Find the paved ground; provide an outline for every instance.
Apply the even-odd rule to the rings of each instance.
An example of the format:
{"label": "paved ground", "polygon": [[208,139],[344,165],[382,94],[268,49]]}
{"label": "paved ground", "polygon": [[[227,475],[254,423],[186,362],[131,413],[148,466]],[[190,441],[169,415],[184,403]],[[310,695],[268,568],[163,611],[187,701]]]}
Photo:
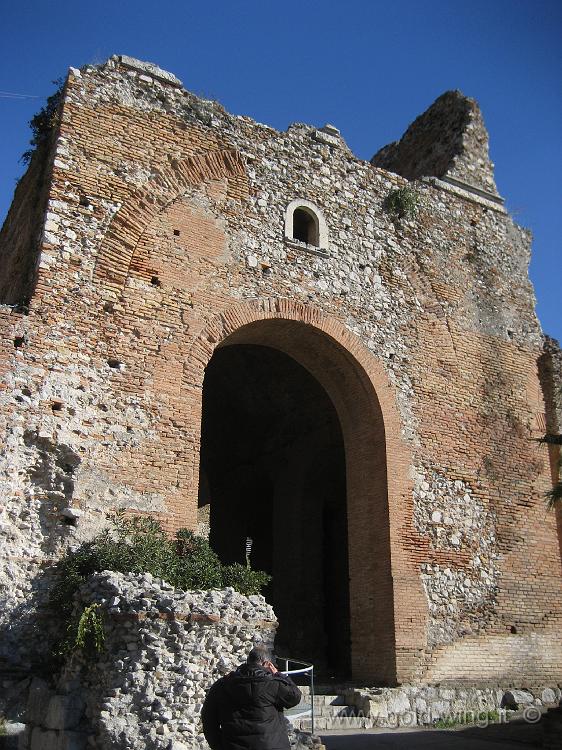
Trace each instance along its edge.
{"label": "paved ground", "polygon": [[468,728],[460,730],[441,730],[414,728],[390,730],[386,729],[365,730],[358,732],[343,730],[321,733],[322,740],[328,750],[530,750],[541,747],[541,726],[515,722],[505,726],[491,726],[487,728]]}

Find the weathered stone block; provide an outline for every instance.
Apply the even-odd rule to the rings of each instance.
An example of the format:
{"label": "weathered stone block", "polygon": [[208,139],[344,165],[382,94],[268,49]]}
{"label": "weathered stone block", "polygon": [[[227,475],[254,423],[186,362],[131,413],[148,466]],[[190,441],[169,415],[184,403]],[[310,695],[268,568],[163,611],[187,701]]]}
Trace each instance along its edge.
{"label": "weathered stone block", "polygon": [[552,704],[557,703],[560,698],[560,691],[558,691],[558,695],[552,688],[543,688],[541,695],[542,702],[545,704]]}
{"label": "weathered stone block", "polygon": [[188,747],[182,742],[178,740],[173,739],[170,744],[169,746],[169,750],[188,750]]}
{"label": "weathered stone block", "polygon": [[521,690],[511,690],[505,692],[501,702],[501,706],[510,709],[516,710],[527,705],[531,705],[534,704],[534,696],[529,692]]}
{"label": "weathered stone block", "polygon": [[24,730],[19,736],[18,739],[18,750],[30,750],[31,738],[33,727],[27,724]]}
{"label": "weathered stone block", "polygon": [[388,695],[387,702],[387,709],[390,714],[398,715],[410,711],[411,707],[410,702],[406,694],[400,691],[394,691]]}
{"label": "weathered stone block", "polygon": [[84,708],[84,702],[76,693],[68,695],[54,695],[50,700],[44,722],[44,726],[49,729],[72,729],[78,725],[83,714]]}
{"label": "weathered stone block", "polygon": [[27,707],[26,712],[26,722],[35,725],[42,725],[47,711],[52,692],[47,682],[40,678],[35,677],[32,681],[29,690]]}
{"label": "weathered stone block", "polygon": [[33,729],[31,737],[31,750],[58,750],[58,743],[59,733],[55,731],[45,730],[38,727]]}
{"label": "weathered stone block", "polygon": [[388,719],[389,712],[387,704],[385,701],[370,701],[368,712],[363,715],[370,718],[376,722],[380,721],[384,721]]}
{"label": "weathered stone block", "polygon": [[60,733],[58,741],[57,750],[83,750],[86,748],[88,741],[88,734],[80,732],[70,731],[65,731]]}

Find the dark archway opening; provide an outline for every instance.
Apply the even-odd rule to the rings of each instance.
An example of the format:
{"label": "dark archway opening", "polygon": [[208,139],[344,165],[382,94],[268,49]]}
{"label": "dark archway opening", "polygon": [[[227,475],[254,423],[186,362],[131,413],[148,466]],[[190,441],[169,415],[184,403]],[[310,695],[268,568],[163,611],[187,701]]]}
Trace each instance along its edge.
{"label": "dark archway opening", "polygon": [[350,630],[345,458],[342,434],[336,410],[322,386],[304,367],[280,350],[264,346],[236,344],[217,349],[209,363],[204,380],[199,504],[203,512],[210,509],[210,542],[224,562],[244,562],[246,537],[253,538],[252,567],[268,570],[274,577],[265,596],[272,603],[280,622],[276,645],[279,653],[315,662],[322,676],[343,679],[350,677]]}

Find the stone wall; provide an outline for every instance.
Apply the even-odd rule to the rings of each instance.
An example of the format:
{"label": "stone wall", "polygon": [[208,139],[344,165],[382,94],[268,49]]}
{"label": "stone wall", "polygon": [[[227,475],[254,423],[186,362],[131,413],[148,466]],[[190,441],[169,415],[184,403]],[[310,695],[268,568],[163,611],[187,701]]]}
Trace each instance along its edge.
{"label": "stone wall", "polygon": [[557,340],[545,336],[544,351],[539,361],[539,373],[547,407],[545,415],[545,432],[555,435],[562,431],[562,351]]}
{"label": "stone wall", "polygon": [[[364,728],[378,727],[425,726],[443,720],[458,724],[481,723],[485,726],[489,724],[488,712],[496,712],[500,721],[507,721],[507,711],[521,710],[529,723],[535,723],[539,720],[542,708],[556,707],[562,694],[558,687],[539,687],[532,690],[518,690],[502,688],[488,688],[440,686],[403,686],[399,688],[369,688],[349,690],[345,695],[346,704],[355,707],[357,716],[364,718]],[[345,728],[345,718],[341,726]]]}
{"label": "stone wall", "polygon": [[[48,585],[48,567],[64,547],[88,538],[106,523],[106,513],[117,508],[156,515],[170,529],[197,526],[202,400],[205,370],[216,348],[240,344],[272,347],[290,356],[314,376],[335,406],[345,449],[353,675],[356,679],[389,684],[427,680],[437,667],[441,680],[458,675],[456,655],[470,652],[474,669],[492,683],[505,678],[504,660],[499,671],[494,649],[509,635],[517,646],[507,667],[517,676],[522,653],[533,663],[535,637],[555,656],[562,622],[560,560],[555,516],[544,512],[544,494],[552,482],[547,448],[533,440],[544,432],[546,406],[536,367],[544,346],[527,274],[531,237],[508,216],[493,186],[485,132],[477,105],[458,93],[440,98],[410,133],[414,143],[421,129],[447,157],[445,168],[420,168],[409,183],[398,160],[382,167],[355,158],[336,129],[293,124],[284,133],[227,112],[218,104],[192,96],[172,75],[128,58],[113,57],[104,65],[69,70],[53,150],[45,216],[30,214],[21,190],[0,236],[0,254],[8,265],[20,256],[13,224],[20,210],[31,226],[29,253],[37,269],[28,311],[7,291],[0,314],[3,433],[6,437],[0,465],[2,484],[1,657],[25,666],[39,658],[47,639],[31,638],[21,626],[23,611],[33,628]],[[323,247],[286,236],[287,209],[296,199],[323,220]],[[400,219],[384,210],[389,191],[407,186],[419,196],[417,214]],[[293,472],[295,492],[306,503],[304,482]],[[280,553],[274,576],[284,576]],[[553,660],[545,679],[562,666]]]}
{"label": "stone wall", "polygon": [[[199,719],[206,691],[215,680],[238,666],[254,643],[273,644],[277,622],[272,609],[261,596],[244,597],[232,589],[184,592],[148,574],[122,574],[105,572],[92,576],[76,595],[76,613],[81,613],[86,606],[98,605],[104,625],[105,643],[101,653],[71,653],[55,683],[36,676],[28,686],[27,710],[16,717],[25,724],[19,739],[19,750],[55,750],[59,748],[111,750],[181,750],[198,747],[207,750]],[[440,719],[481,717],[483,712],[519,709],[529,711],[528,721],[535,722],[540,708],[558,705],[560,690],[555,684],[536,686],[522,679],[525,690],[511,688],[508,682],[498,688],[445,685],[347,689],[341,697],[346,707],[352,707],[364,728],[430,725]],[[318,739],[288,727],[292,745],[303,750],[305,745],[318,746]],[[346,728],[346,713],[342,715],[338,728]],[[316,725],[322,730],[322,718]]]}
{"label": "stone wall", "polygon": [[19,309],[25,309],[30,300],[35,284],[38,262],[38,255],[43,229],[43,222],[49,193],[51,172],[53,160],[54,132],[51,137],[46,139],[37,149],[33,155],[28,170],[18,182],[11,207],[2,228],[3,246],[3,262],[0,271],[0,301]]}
{"label": "stone wall", "polygon": [[276,626],[274,612],[261,596],[244,597],[233,590],[194,592],[179,591],[150,575],[103,573],[94,576],[81,588],[76,607],[79,612],[87,605],[99,604],[104,617],[106,638],[104,650],[89,661],[80,655],[70,657],[54,689],[38,677],[31,683],[25,731],[20,740],[20,750],[47,750],[62,747],[78,750],[82,748],[148,750],[181,750],[198,747],[207,748],[199,721],[200,710],[207,690],[212,683],[242,662],[254,643],[272,644]]}

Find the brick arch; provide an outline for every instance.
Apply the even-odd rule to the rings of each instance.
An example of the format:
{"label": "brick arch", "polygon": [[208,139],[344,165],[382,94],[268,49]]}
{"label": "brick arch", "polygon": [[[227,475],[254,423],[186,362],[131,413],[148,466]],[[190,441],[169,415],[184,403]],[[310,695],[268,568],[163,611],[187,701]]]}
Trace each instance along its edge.
{"label": "brick arch", "polygon": [[[200,430],[202,388],[206,366],[216,348],[237,344],[258,344],[276,348],[292,357],[313,375],[329,395],[338,413],[345,445],[347,481],[352,665],[354,679],[387,685],[414,679],[424,645],[427,604],[417,569],[401,539],[405,529],[412,526],[412,481],[409,476],[411,454],[401,434],[401,423],[393,387],[381,364],[362,342],[339,321],[314,307],[286,299],[271,298],[242,302],[224,310],[206,324],[191,347],[184,362],[183,389],[199,395],[200,412],[192,415]],[[199,446],[200,434],[196,434],[194,443]],[[194,486],[198,470],[194,467]]]}
{"label": "brick arch", "polygon": [[106,286],[116,291],[120,290],[125,284],[131,259],[139,240],[154,217],[179,197],[187,188],[199,185],[207,181],[227,178],[227,197],[241,200],[247,197],[248,191],[246,168],[241,155],[236,150],[220,150],[192,156],[159,169],[151,179],[149,184],[133,191],[114,217],[99,249],[94,276]]}

